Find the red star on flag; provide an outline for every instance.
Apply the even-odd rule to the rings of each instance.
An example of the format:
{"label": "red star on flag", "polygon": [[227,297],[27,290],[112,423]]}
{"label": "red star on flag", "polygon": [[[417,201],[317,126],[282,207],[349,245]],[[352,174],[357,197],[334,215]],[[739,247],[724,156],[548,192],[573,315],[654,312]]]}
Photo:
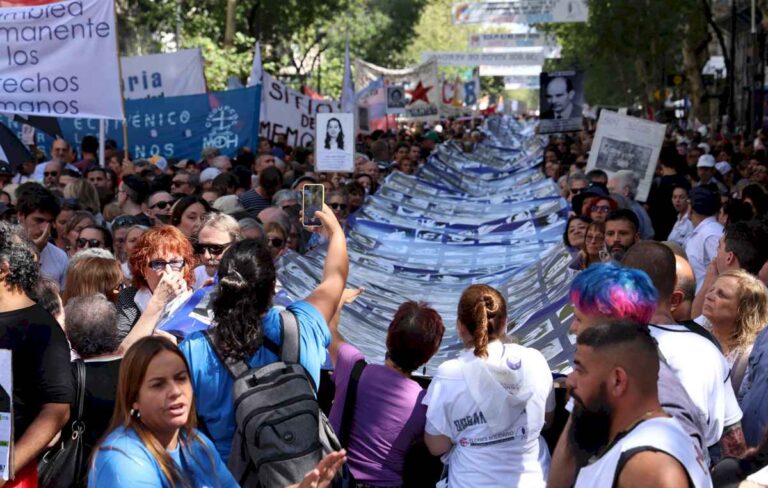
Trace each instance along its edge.
{"label": "red star on flag", "polygon": [[406,91],[411,97],[410,105],[419,100],[429,103],[427,94],[434,86],[429,86],[425,87],[421,81],[419,81],[415,89]]}

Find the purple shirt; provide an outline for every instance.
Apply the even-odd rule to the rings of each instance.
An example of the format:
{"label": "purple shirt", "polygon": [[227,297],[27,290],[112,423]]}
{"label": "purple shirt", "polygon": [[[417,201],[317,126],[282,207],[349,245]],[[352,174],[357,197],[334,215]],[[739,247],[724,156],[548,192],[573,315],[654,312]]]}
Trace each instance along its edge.
{"label": "purple shirt", "polygon": [[[356,480],[383,486],[398,486],[402,484],[402,473],[406,453],[412,444],[423,437],[425,423],[426,407],[421,403],[425,392],[418,383],[383,365],[369,364],[364,370],[358,384],[357,396],[348,449],[348,465]],[[354,363],[365,356],[351,344],[344,344],[340,347],[333,379],[336,387],[334,401],[329,420],[337,433],[340,427],[348,383]]]}

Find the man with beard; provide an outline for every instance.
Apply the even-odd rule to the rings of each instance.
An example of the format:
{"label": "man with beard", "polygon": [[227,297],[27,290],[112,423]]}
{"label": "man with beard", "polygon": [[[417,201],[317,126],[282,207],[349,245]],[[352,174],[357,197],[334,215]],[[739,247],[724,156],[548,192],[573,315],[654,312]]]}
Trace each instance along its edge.
{"label": "man with beard", "polygon": [[171,194],[165,191],[161,190],[155,192],[150,195],[147,201],[147,214],[154,223],[154,225],[161,225],[170,223],[172,205],[176,201]]}
{"label": "man with beard", "polygon": [[[570,298],[574,308],[574,319],[570,328],[571,333],[578,335],[591,328],[602,323],[616,321],[629,321],[644,327],[648,324],[656,311],[658,294],[648,276],[641,271],[624,268],[611,264],[595,264],[577,275],[571,286]],[[702,412],[692,400],[670,366],[664,361],[660,361],[658,368],[658,392],[665,411],[676,419],[694,444],[703,452],[707,448],[705,433],[707,429],[707,420]],[[590,453],[581,451],[568,440],[573,422],[569,418],[554,450],[547,487],[572,487],[579,468],[583,466]],[[572,410],[573,400],[565,408]]]}
{"label": "man with beard", "polygon": [[605,228],[605,244],[613,259],[620,262],[624,255],[636,242],[640,241],[639,226],[639,222],[637,216],[632,210],[626,209],[619,209],[610,213],[606,219]]}
{"label": "man with beard", "polygon": [[208,213],[203,218],[195,239],[194,251],[202,264],[194,269],[196,281],[194,287],[196,289],[212,284],[218,271],[219,263],[223,255],[231,245],[242,239],[240,227],[237,221],[231,216],[220,213]]}
{"label": "man with beard", "polygon": [[612,486],[697,487],[711,487],[712,483],[701,452],[676,421],[664,411],[659,400],[657,387],[660,359],[655,342],[644,327],[632,322],[597,324],[578,336],[573,371],[568,377],[567,384],[575,401],[572,417],[571,442],[597,456],[578,473],[575,488]]}

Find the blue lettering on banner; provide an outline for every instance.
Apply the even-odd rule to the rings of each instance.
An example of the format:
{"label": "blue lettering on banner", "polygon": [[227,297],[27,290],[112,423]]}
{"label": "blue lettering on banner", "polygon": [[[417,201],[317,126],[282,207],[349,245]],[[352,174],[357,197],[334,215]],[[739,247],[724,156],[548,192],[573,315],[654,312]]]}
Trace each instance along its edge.
{"label": "blue lettering on banner", "polygon": [[[199,158],[204,147],[216,147],[225,155],[235,155],[239,147],[256,145],[258,138],[261,91],[261,85],[246,88],[189,96],[151,98],[126,101],[126,117],[128,133],[129,150],[134,158],[146,158],[156,155],[175,158]],[[65,139],[77,146],[85,135],[98,135],[99,124],[97,119],[58,119]],[[106,121],[106,137],[117,141],[119,147],[123,146],[122,123],[118,121]],[[161,82],[159,77],[155,78],[148,74],[147,81],[150,85]]]}

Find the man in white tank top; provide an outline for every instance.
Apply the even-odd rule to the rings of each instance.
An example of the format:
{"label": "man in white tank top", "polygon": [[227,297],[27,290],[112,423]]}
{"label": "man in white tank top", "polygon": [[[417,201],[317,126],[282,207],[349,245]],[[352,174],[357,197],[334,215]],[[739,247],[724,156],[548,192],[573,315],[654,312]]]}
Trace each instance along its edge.
{"label": "man in white tank top", "polygon": [[662,488],[669,487],[711,487],[712,483],[701,451],[675,420],[665,413],[658,400],[657,383],[659,367],[659,357],[656,343],[645,328],[630,322],[599,324],[579,334],[575,356],[575,368],[566,381],[575,402],[571,420],[573,424],[571,442],[580,449],[594,454],[588,464],[580,470],[576,482],[576,488],[650,486]]}

